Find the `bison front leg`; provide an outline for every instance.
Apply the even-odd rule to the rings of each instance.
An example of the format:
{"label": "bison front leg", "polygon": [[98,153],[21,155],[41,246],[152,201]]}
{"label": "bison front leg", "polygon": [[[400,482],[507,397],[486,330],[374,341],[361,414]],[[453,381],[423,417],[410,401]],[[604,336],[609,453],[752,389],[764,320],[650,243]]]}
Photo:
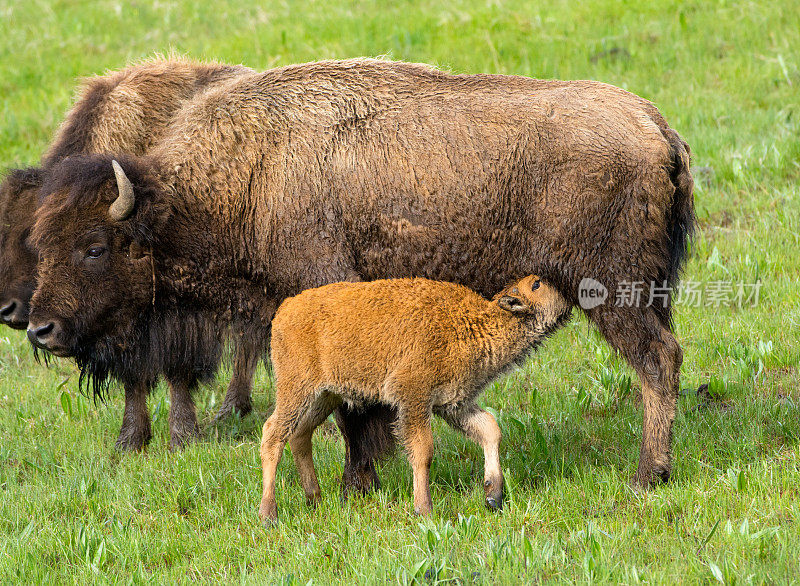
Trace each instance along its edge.
{"label": "bison front leg", "polygon": [[125,385],[125,405],[122,425],[115,446],[118,451],[140,451],[148,444],[152,436],[149,413],[147,407],[147,397],[149,393],[149,386],[143,383]]}
{"label": "bison front leg", "polygon": [[195,385],[192,381],[182,380],[169,380],[170,394],[170,409],[169,416],[170,438],[170,449],[182,449],[188,444],[197,440],[200,436],[200,432],[196,417],[194,404],[191,396],[191,392]]}

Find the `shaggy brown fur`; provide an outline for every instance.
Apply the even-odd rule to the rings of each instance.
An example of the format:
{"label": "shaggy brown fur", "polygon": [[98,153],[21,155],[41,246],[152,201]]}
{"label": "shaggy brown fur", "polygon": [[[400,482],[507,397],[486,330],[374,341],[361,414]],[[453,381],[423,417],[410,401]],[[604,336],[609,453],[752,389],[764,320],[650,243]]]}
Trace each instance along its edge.
{"label": "shaggy brown fur", "polygon": [[[38,343],[74,354],[105,336],[119,346],[125,339],[114,337],[146,311],[205,312],[220,320],[238,319],[265,330],[279,301],[302,290],[332,282],[416,276],[463,283],[487,297],[521,275],[539,274],[575,303],[582,278],[593,277],[613,293],[624,281],[644,281],[645,300],[651,283],[675,282],[693,221],[688,149],[651,103],[618,88],[591,81],[562,82],[493,75],[450,75],[422,65],[359,59],[297,65],[244,76],[219,85],[188,103],[150,157],[120,157],[136,199],[129,218],[113,221],[108,214],[119,193],[109,156],[67,159],[52,172],[32,235],[43,255],[43,276],[33,300],[31,327],[53,326]],[[642,379],[645,413],[638,479],[643,485],[670,474],[670,441],[682,351],[671,331],[670,306],[617,307],[610,301],[586,312],[611,344],[623,353]],[[128,294],[123,303],[96,284],[109,282]],[[131,243],[152,253],[152,265],[129,253]],[[91,259],[92,248],[100,248],[101,257]]]}
{"label": "shaggy brown fur", "polygon": [[42,171],[36,168],[11,170],[0,185],[0,322],[15,329],[26,329],[28,324],[29,304],[35,288],[37,253],[28,241],[28,236],[32,227],[36,205],[36,196],[42,181]]}
{"label": "shaggy brown fur", "polygon": [[[28,326],[28,307],[35,287],[37,254],[26,239],[34,221],[36,198],[47,169],[70,155],[108,151],[142,155],[159,140],[177,111],[184,102],[210,86],[252,71],[242,66],[198,62],[177,57],[145,61],[122,70],[86,80],[42,162],[42,167],[11,171],[0,187],[0,315],[0,320],[13,328],[24,329]],[[142,377],[130,376],[125,389],[126,403],[124,420],[116,446],[121,449],[142,449],[151,436],[146,405],[146,394],[160,376],[149,366],[142,368]],[[253,372],[264,347],[263,336],[244,336],[238,332],[234,375],[218,418],[237,411],[243,414],[250,410],[250,391]],[[180,387],[191,386],[198,370],[207,378],[217,368],[204,358],[187,373],[173,372],[174,383]],[[173,420],[186,418],[174,413],[183,403],[177,402],[173,405]]]}
{"label": "shaggy brown fur", "polygon": [[312,289],[284,301],[272,322],[271,356],[276,380],[276,409],[264,425],[261,446],[263,493],[259,511],[263,520],[276,520],[275,476],[285,445],[289,442],[308,502],[315,503],[320,497],[320,489],[313,463],[311,438],[314,431],[339,404],[385,403],[397,410],[397,432],[408,453],[413,470],[415,513],[430,514],[429,468],[433,454],[431,419],[434,413],[483,447],[485,460],[484,485],[487,506],[493,510],[502,506],[503,480],[499,459],[500,430],[493,416],[475,403],[486,384],[520,362],[569,316],[571,305],[557,290],[541,282],[537,276],[527,276],[488,301],[463,286],[424,279],[382,280],[364,283],[340,283]]}

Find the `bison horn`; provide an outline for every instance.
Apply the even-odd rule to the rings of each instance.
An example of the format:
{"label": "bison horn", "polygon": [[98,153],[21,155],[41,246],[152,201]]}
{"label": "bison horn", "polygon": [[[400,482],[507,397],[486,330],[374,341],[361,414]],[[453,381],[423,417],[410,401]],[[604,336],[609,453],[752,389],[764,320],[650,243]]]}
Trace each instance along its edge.
{"label": "bison horn", "polygon": [[109,216],[116,221],[121,221],[126,219],[132,212],[135,204],[135,199],[133,186],[120,165],[116,160],[112,160],[112,165],[116,178],[119,195],[109,208]]}

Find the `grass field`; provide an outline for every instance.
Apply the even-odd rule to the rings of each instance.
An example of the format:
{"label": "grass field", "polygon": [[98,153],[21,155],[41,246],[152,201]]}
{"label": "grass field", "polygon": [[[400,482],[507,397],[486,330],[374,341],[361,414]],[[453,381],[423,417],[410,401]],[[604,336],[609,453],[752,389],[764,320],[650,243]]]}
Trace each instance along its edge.
{"label": "grass field", "polygon": [[153,3],[0,0],[0,168],[36,164],[71,101],[75,78],[122,67],[129,61],[169,50],[261,68],[324,58],[376,55],[435,64],[454,71],[513,73],[545,78],[594,79],[619,85],[653,101],[693,148],[699,228],[685,276],[706,291],[712,282],[762,283],[757,305],[678,306],[676,324],[685,353],[674,445],[674,481],[650,492],[634,492],[627,483],[636,469],[641,423],[637,378],[579,316],[518,372],[490,387],[482,402],[495,410],[504,433],[503,460],[508,500],[501,515],[483,510],[481,450],[437,422],[432,482],[435,515],[425,520],[412,515],[410,469],[400,453],[381,467],[383,490],[342,504],[338,494],[344,447],[331,422],[315,436],[316,460],[325,497],[316,511],[306,508],[291,456],[279,468],[278,498],[283,521],[266,531],[256,516],[260,492],[259,434],[273,397],[268,373],[258,373],[253,415],[214,427],[210,420],[225,390],[227,372],[196,398],[208,438],[179,454],[167,450],[167,400],[162,387],[150,398],[155,436],[146,454],[120,456],[112,447],[121,422],[122,396],[118,391],[107,406],[96,406],[77,392],[77,372],[69,360],[38,366],[22,333],[0,331],[0,580],[4,583],[124,582],[365,583],[513,583],[538,581],[783,583],[800,581],[800,241],[800,10],[793,0],[766,2],[543,2],[524,7],[501,1],[360,2],[267,2],[244,8],[237,2],[160,1]]}

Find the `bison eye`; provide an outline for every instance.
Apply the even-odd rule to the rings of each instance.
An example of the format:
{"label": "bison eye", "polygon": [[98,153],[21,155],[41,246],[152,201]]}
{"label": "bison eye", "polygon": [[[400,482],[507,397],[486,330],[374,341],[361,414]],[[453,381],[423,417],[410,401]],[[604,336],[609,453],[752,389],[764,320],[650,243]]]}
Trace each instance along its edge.
{"label": "bison eye", "polygon": [[94,259],[101,257],[105,252],[107,250],[103,247],[98,246],[90,248],[86,253],[86,257]]}
{"label": "bison eye", "polygon": [[538,280],[534,282],[531,287],[531,290],[534,291],[539,288],[540,284],[540,281]]}

